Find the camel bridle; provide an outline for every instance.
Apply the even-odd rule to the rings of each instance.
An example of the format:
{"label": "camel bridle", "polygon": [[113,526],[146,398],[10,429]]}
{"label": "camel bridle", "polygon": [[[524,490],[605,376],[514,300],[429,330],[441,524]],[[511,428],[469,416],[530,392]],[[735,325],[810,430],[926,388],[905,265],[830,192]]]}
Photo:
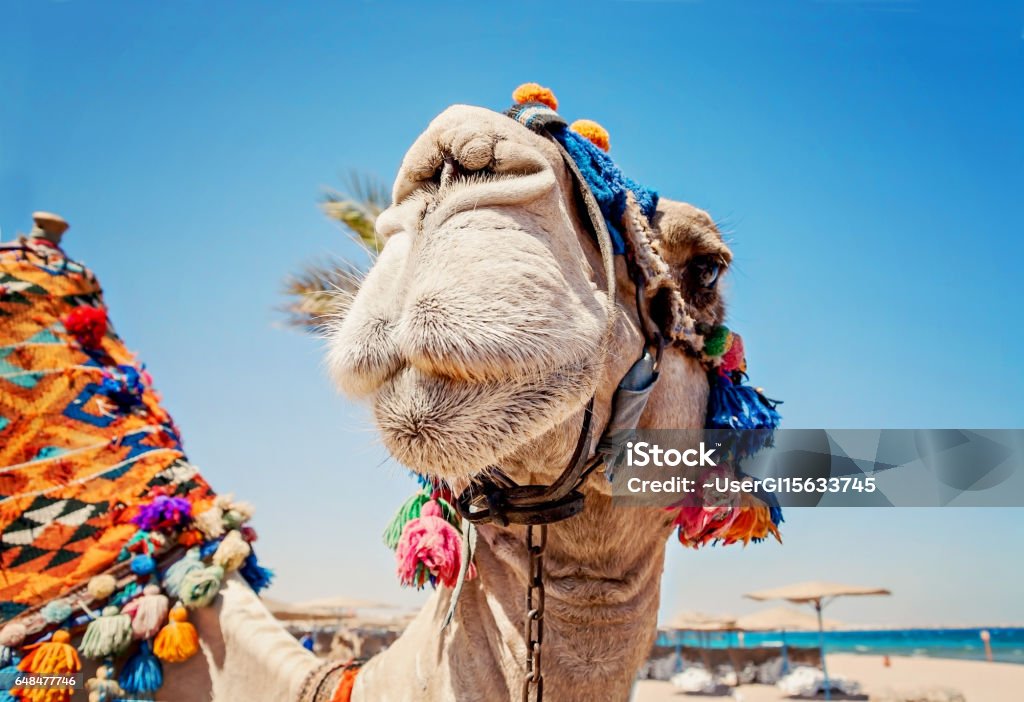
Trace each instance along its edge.
{"label": "camel bridle", "polygon": [[[657,324],[651,320],[647,301],[652,293],[647,291],[648,277],[632,256],[626,255],[627,268],[634,284],[637,315],[645,339],[640,355],[620,382],[612,400],[609,420],[593,451],[593,411],[595,400],[593,394],[584,409],[581,427],[572,456],[552,484],[517,484],[500,467],[494,466],[483,476],[478,478],[458,496],[455,506],[463,519],[463,548],[460,576],[453,593],[445,624],[450,623],[472,557],[473,529],[475,525],[490,523],[503,527],[512,524],[525,525],[528,572],[524,633],[527,649],[522,689],[522,702],[542,702],[544,680],[542,670],[543,622],[545,603],[543,560],[548,524],[570,519],[584,509],[583,484],[593,471],[617,454],[624,438],[635,429],[657,379],[666,340]],[[613,243],[598,202],[569,152],[549,131],[539,131],[558,148],[572,176],[576,193],[601,256],[606,282],[606,328],[601,351],[606,354],[616,316],[616,281]]]}

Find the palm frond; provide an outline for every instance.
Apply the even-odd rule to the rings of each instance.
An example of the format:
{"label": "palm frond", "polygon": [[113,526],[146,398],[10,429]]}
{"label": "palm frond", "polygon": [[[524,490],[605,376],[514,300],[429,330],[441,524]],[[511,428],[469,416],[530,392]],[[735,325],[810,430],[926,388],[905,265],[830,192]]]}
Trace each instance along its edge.
{"label": "palm frond", "polygon": [[[302,270],[288,277],[284,284],[285,303],[282,307],[289,325],[313,332],[320,331],[327,320],[345,315],[358,290],[365,272],[363,267],[341,259],[307,263]],[[320,207],[327,216],[341,225],[351,239],[358,243],[366,251],[370,266],[384,244],[375,231],[375,219],[389,204],[390,194],[380,181],[373,177],[352,171],[345,180],[346,191],[326,189],[321,199]]]}
{"label": "palm frond", "polygon": [[288,325],[312,332],[320,332],[330,319],[344,316],[358,291],[365,273],[350,262],[341,259],[307,263],[302,271],[288,277],[284,283],[284,291],[287,301],[282,307]]}

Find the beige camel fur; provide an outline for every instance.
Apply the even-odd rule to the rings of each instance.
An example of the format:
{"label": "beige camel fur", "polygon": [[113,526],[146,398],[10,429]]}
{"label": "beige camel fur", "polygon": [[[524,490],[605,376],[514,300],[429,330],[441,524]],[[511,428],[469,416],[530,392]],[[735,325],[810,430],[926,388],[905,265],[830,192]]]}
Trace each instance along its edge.
{"label": "beige camel fur", "polygon": [[[504,116],[479,108],[455,105],[435,119],[406,155],[395,183],[393,205],[378,218],[378,232],[389,240],[358,294],[329,332],[328,365],[339,388],[369,401],[386,446],[400,462],[460,489],[492,465],[499,465],[519,483],[549,483],[566,464],[577,438],[584,406],[596,392],[595,425],[599,430],[607,420],[611,394],[642,348],[631,283],[622,260],[617,260],[617,300],[607,300],[600,256],[574,201],[572,179],[555,145]],[[613,507],[606,478],[597,473],[585,483],[586,507],[582,514],[551,526],[544,568],[547,597],[543,659],[546,699],[558,702],[627,700],[634,676],[654,639],[665,544],[672,520],[664,510]],[[452,593],[442,586],[394,645],[368,663],[356,679],[354,702],[484,701],[519,700],[525,664],[523,633],[526,563],[523,527],[481,526],[475,564],[480,576],[466,585],[451,626],[440,628]],[[700,318],[718,319],[723,311],[716,287],[701,288],[702,275],[688,269],[692,261],[711,259],[726,264],[731,256],[708,215],[690,206],[663,200],[653,225],[654,246]],[[703,369],[679,350],[667,351],[660,380],[640,425],[649,428],[702,427],[708,388]]]}

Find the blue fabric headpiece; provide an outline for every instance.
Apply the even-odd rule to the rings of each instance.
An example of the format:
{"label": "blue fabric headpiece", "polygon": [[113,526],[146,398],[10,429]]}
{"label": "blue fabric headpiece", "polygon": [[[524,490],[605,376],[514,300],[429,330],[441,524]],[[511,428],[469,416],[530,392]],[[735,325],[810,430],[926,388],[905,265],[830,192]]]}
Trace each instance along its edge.
{"label": "blue fabric headpiece", "polygon": [[620,230],[622,217],[625,209],[627,192],[632,192],[641,210],[650,222],[653,218],[658,200],[657,192],[639,184],[627,177],[608,155],[584,137],[569,129],[567,122],[555,111],[541,103],[516,104],[505,113],[534,132],[547,132],[563,146],[576,164],[595,198],[603,215],[612,240],[614,253],[620,256],[626,252],[625,242]]}

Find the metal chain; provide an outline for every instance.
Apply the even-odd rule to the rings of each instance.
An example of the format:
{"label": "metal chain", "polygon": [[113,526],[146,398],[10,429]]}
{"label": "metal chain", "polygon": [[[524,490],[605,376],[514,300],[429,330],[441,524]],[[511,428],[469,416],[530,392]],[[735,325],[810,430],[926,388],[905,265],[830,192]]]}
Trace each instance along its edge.
{"label": "metal chain", "polygon": [[543,620],[545,604],[545,594],[543,580],[543,555],[547,539],[547,524],[538,525],[539,539],[535,544],[534,537],[534,525],[528,525],[526,539],[528,558],[528,577],[526,599],[525,639],[527,644],[526,673],[522,688],[522,702],[530,702],[531,689],[535,691],[534,702],[543,702],[543,678],[541,666],[541,652],[543,641]]}

